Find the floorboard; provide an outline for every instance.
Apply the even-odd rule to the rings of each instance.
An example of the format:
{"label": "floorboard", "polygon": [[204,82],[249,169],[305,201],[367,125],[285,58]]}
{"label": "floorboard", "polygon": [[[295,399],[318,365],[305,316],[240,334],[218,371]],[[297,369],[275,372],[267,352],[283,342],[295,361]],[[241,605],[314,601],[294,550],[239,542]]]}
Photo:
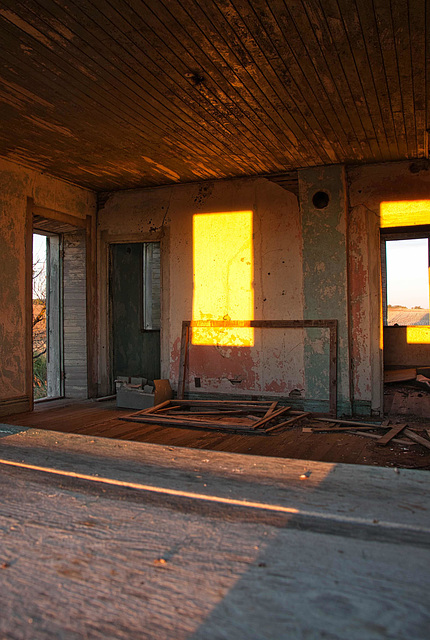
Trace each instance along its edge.
{"label": "floorboard", "polygon": [[[268,435],[247,435],[181,428],[166,427],[148,424],[125,422],[121,420],[121,416],[129,415],[130,410],[116,408],[114,401],[99,402],[95,401],[73,402],[65,400],[37,404],[33,412],[15,415],[2,418],[4,423],[48,429],[65,433],[74,433],[91,436],[175,446],[263,456],[357,464],[387,466],[392,467],[430,469],[430,451],[418,445],[407,447],[392,443],[386,447],[379,447],[373,440],[346,433],[303,433],[301,426],[295,425],[291,428]],[[403,393],[396,402],[404,408],[406,400]]]}
{"label": "floorboard", "polygon": [[0,637],[21,640],[81,639],[192,640],[307,638],[394,640],[427,640],[430,622],[429,591],[430,523],[428,505],[430,474],[426,471],[388,469],[189,449],[2,425],[0,432],[0,587],[1,602]]}

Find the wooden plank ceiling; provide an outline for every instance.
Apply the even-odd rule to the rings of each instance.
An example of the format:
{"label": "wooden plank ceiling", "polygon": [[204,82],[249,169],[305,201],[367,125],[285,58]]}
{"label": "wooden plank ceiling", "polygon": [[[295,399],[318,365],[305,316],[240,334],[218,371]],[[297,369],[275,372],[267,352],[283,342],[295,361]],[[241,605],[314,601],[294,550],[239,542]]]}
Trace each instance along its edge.
{"label": "wooden plank ceiling", "polygon": [[428,127],[430,0],[0,0],[0,155],[98,191],[247,175],[274,174],[301,167],[346,162],[377,162],[428,157]]}

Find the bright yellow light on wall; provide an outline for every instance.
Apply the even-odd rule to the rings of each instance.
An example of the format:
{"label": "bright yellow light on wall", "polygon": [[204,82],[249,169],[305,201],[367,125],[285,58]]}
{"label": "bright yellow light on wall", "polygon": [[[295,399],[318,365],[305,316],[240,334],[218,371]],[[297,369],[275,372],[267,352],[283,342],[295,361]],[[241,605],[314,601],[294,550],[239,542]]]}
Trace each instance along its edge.
{"label": "bright yellow light on wall", "polygon": [[412,201],[404,201],[382,202],[380,206],[380,228],[425,225],[430,224],[430,200],[414,200]]}
{"label": "bright yellow light on wall", "polygon": [[[254,308],[253,269],[253,216],[252,211],[194,214],[193,219],[193,257],[194,283],[192,321],[231,320],[253,320]],[[249,328],[192,328],[192,343],[202,345],[239,346],[254,346],[254,329]]]}
{"label": "bright yellow light on wall", "polygon": [[408,344],[430,344],[430,326],[406,326],[406,336]]}

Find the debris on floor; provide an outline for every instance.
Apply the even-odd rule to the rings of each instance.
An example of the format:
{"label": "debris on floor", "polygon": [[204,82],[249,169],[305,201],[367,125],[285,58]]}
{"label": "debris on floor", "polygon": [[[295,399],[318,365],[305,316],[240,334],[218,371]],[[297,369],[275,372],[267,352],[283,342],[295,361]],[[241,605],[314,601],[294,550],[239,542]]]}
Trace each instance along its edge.
{"label": "debris on floor", "polygon": [[406,369],[384,370],[384,383],[388,383],[403,382],[413,380],[415,380],[417,375],[417,368],[410,368]]}
{"label": "debris on floor", "polygon": [[190,400],[176,399],[174,400],[167,400],[157,405],[120,418],[127,421],[162,425],[173,427],[209,429],[238,432],[245,434],[267,434],[292,425],[311,414],[307,412],[297,411],[291,411],[291,407],[278,407],[278,401],[218,400]]}
{"label": "debris on floor", "polygon": [[[377,444],[384,446],[391,442],[406,445],[412,445],[419,444],[430,449],[430,441],[427,430],[414,426],[410,426],[406,423],[395,424],[391,424],[389,419],[381,423],[364,422],[349,420],[335,419],[325,420],[320,418],[316,418],[317,423],[303,428],[302,432],[311,433],[347,432],[355,435],[359,435],[376,439]],[[422,436],[416,431],[423,432]]]}
{"label": "debris on floor", "polygon": [[152,408],[156,405],[168,399],[172,398],[173,394],[169,380],[162,379],[151,381],[141,377],[134,377],[120,376],[115,380],[116,390],[117,407],[121,408],[136,409],[142,410],[148,408]]}
{"label": "debris on floor", "polygon": [[416,381],[420,384],[420,387],[424,389],[430,393],[430,378],[420,374],[419,373],[416,377]]}
{"label": "debris on floor", "polygon": [[346,419],[317,416],[309,412],[292,410],[290,406],[283,406],[276,401],[226,400],[210,400],[168,399],[156,405],[119,418],[124,421],[185,429],[198,429],[247,435],[277,435],[294,430],[298,437],[302,434],[318,434],[322,436],[329,434],[360,436],[368,439],[372,439],[379,450],[386,449],[389,456],[392,451],[395,460],[397,456],[396,451],[424,452],[430,450],[430,421],[421,419],[420,423],[398,415],[383,421],[356,419]]}

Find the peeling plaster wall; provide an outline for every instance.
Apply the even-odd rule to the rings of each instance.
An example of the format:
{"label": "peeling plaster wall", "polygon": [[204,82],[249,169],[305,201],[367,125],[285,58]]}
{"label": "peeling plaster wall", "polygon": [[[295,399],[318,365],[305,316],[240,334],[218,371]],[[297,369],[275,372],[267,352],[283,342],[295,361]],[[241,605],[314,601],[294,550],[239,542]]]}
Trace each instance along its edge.
{"label": "peeling plaster wall", "polygon": [[[95,214],[96,206],[95,194],[87,190],[76,187],[13,163],[0,159],[0,256],[1,264],[0,299],[0,412],[2,403],[8,412],[14,410],[14,399],[24,398],[27,391],[25,376],[27,357],[32,355],[25,352],[25,259],[26,255],[25,236],[27,197],[33,197],[35,204],[84,218],[86,215]],[[19,404],[20,410],[26,408]]]}
{"label": "peeling plaster wall", "polygon": [[[338,411],[342,414],[351,414],[350,391],[350,369],[348,323],[347,233],[347,199],[344,167],[340,165],[312,168],[299,171],[299,186],[303,236],[304,310],[304,318],[309,319],[336,319],[338,323]],[[319,339],[311,336],[309,331],[305,343],[305,381],[312,397],[318,399],[327,395],[328,385],[328,333],[320,331]],[[320,190],[329,196],[328,205],[323,208],[315,208],[312,197]],[[325,410],[316,404],[314,410]],[[315,334],[319,330],[311,330]]]}
{"label": "peeling plaster wall", "polygon": [[[376,414],[382,411],[382,357],[380,337],[380,307],[379,206],[381,201],[427,199],[430,193],[430,173],[427,163],[406,162],[346,168],[336,165],[299,170],[300,212],[295,196],[265,179],[233,180],[104,194],[99,216],[99,233],[143,241],[164,237],[162,336],[162,375],[177,383],[180,351],[181,321],[192,317],[193,287],[193,255],[192,214],[250,210],[254,211],[254,319],[337,319],[339,324],[338,367],[338,409],[340,413]],[[325,410],[324,401],[328,396],[328,332],[292,330],[279,335],[274,331],[255,331],[255,346],[248,348],[196,346],[191,347],[188,390],[195,393],[194,377],[201,377],[201,390],[238,393],[253,390],[263,394],[295,395],[295,388],[314,401],[310,408]],[[311,198],[317,190],[327,190],[331,199],[327,208],[315,209]],[[100,370],[101,390],[107,391],[106,364],[102,359]],[[101,351],[107,351],[107,328],[100,344]],[[101,317],[108,312],[107,303],[100,311]],[[100,288],[107,288],[106,272]]]}
{"label": "peeling plaster wall", "polygon": [[[254,318],[266,320],[281,319],[301,319],[303,315],[303,288],[301,228],[297,198],[281,187],[264,179],[245,179],[241,180],[210,182],[146,190],[136,190],[106,194],[104,204],[99,210],[99,237],[123,237],[127,242],[133,233],[135,241],[157,240],[162,229],[164,234],[162,265],[162,376],[170,378],[173,386],[177,385],[179,366],[181,326],[182,320],[191,319],[193,298],[193,244],[192,223],[194,214],[253,210],[254,296]],[[194,385],[194,377],[201,378],[201,392],[243,393],[284,394],[304,390],[303,345],[303,332],[299,329],[266,329],[255,331],[255,344],[251,347],[208,346],[194,345],[190,348],[189,391],[200,392]],[[106,290],[106,262],[101,254],[101,291]],[[108,384],[102,361],[100,373],[103,390],[107,390]],[[101,354],[107,349],[107,327],[100,343]],[[107,313],[107,302],[100,310],[101,316]],[[226,237],[222,240],[227,243],[235,240]]]}
{"label": "peeling plaster wall", "polygon": [[349,267],[352,375],[354,403],[358,405],[370,405],[373,412],[379,412],[382,407],[382,342],[381,338],[380,251],[379,229],[380,203],[386,201],[421,200],[430,198],[430,163],[426,161],[416,161],[352,167],[348,168],[347,177],[349,188]]}

